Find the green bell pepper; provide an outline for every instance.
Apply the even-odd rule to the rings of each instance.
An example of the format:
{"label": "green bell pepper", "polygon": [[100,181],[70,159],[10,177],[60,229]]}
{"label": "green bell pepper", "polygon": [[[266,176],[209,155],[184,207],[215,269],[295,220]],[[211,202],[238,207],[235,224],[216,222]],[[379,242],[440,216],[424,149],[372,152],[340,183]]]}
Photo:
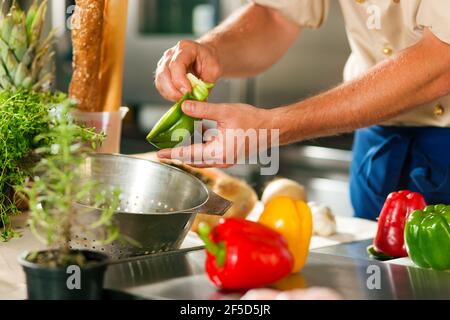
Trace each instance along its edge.
{"label": "green bell pepper", "polygon": [[188,74],[187,77],[191,83],[192,88],[192,92],[188,93],[180,100],[161,118],[152,130],[147,137],[147,141],[159,149],[172,148],[183,142],[187,138],[193,135],[195,128],[195,121],[197,120],[183,113],[182,109],[182,105],[185,101],[190,100],[200,101],[202,102],[207,100],[209,96],[209,92],[214,86],[214,84],[205,83],[192,74]]}
{"label": "green bell pepper", "polygon": [[450,269],[450,206],[442,205],[427,206],[423,211],[421,210],[414,211],[409,217],[405,226],[405,242],[408,253],[412,261],[417,265],[424,268],[431,268],[437,270],[445,270]]}

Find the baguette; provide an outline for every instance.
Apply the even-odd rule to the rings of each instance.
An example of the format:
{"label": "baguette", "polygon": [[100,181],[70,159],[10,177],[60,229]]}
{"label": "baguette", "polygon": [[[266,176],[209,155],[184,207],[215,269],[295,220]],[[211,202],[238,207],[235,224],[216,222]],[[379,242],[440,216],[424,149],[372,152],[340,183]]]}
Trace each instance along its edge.
{"label": "baguette", "polygon": [[100,101],[100,84],[99,73],[101,62],[101,54],[103,31],[104,10],[105,0],[76,0],[76,7],[72,22],[73,28],[72,32],[73,54],[73,75],[69,90],[71,98],[75,99],[78,103],[79,110],[89,112],[98,112],[102,111]]}
{"label": "baguette", "polygon": [[128,0],[105,0],[105,9],[103,27],[102,52],[100,74],[100,108],[105,112],[116,112],[120,110],[122,99],[122,88],[124,64],[127,16],[128,8]]}

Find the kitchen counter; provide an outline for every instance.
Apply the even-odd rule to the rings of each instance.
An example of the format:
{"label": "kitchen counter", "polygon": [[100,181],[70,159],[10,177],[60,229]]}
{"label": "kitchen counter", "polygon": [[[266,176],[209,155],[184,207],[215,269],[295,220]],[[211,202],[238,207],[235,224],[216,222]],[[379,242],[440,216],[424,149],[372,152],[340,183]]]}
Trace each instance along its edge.
{"label": "kitchen counter", "polygon": [[[349,252],[356,253],[352,249],[365,247],[367,241],[359,243],[353,243],[320,249],[327,253],[311,252],[307,264],[301,274],[294,275],[289,278],[282,288],[287,289],[302,288],[316,286],[328,287],[336,290],[346,299],[450,299],[450,273],[422,269],[415,267],[392,264],[370,260],[366,254],[357,258],[344,254],[346,246]],[[137,299],[179,299],[208,300],[239,299],[242,294],[231,294],[217,291],[207,278],[203,268],[205,253],[201,250],[187,251],[167,254],[115,264],[109,268],[106,278],[106,287],[114,292],[118,292]],[[379,275],[378,279],[374,278]]]}
{"label": "kitchen counter", "polygon": [[[313,237],[308,262],[302,274],[290,276],[279,289],[285,290],[315,286],[333,287],[347,299],[450,299],[450,273],[423,270],[412,266],[409,259],[394,260],[387,263],[369,260],[366,249],[375,234],[376,223],[364,220],[337,216],[338,234],[327,238]],[[164,253],[147,257],[136,258],[114,263],[107,271],[105,282],[108,299],[239,299],[242,294],[227,294],[216,290],[207,278],[203,269],[205,257],[203,250],[199,250],[199,240],[194,234],[190,234],[183,245],[184,249],[176,252]],[[0,299],[25,299],[26,291],[23,273],[15,258],[25,250],[42,248],[33,237],[27,228],[22,228],[22,238],[1,245],[0,256]],[[369,289],[366,284],[371,272],[378,267],[380,276],[380,289]]]}

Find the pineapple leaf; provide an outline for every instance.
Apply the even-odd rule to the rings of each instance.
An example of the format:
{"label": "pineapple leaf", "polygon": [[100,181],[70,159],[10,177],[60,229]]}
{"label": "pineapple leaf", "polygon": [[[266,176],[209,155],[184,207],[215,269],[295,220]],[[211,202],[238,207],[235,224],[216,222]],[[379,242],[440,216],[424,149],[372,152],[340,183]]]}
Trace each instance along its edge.
{"label": "pineapple leaf", "polygon": [[0,84],[3,90],[6,90],[11,88],[11,82],[9,78],[7,77],[9,76],[0,76]]}
{"label": "pineapple leaf", "polygon": [[[12,85],[12,80],[3,62],[0,62],[0,72],[1,84],[4,89],[10,88]],[[6,82],[8,82],[8,85],[6,85]]]}
{"label": "pineapple leaf", "polygon": [[35,91],[41,90],[45,91],[48,91],[54,79],[53,73],[49,72],[44,75],[39,80],[32,88]]}
{"label": "pineapple leaf", "polygon": [[[21,9],[15,0],[13,0],[11,5],[7,14],[0,13],[0,63],[2,63],[0,74],[0,86],[3,88],[10,88],[14,91],[21,88],[33,88],[41,92],[45,86],[47,88],[53,79],[54,70],[51,65],[53,56],[51,52],[55,31],[54,29],[44,38],[42,34],[46,15],[48,0],[32,0],[31,5],[27,12]],[[10,1],[0,0],[2,6]]]}
{"label": "pineapple leaf", "polygon": [[9,44],[13,51],[18,61],[21,61],[27,50],[27,39],[25,23],[25,18],[23,15],[23,21],[17,24],[15,24],[12,30],[10,38]]}
{"label": "pineapple leaf", "polygon": [[23,88],[28,89],[26,90],[31,89],[32,83],[32,78],[30,77],[28,77],[24,79],[22,83]]}
{"label": "pineapple leaf", "polygon": [[7,43],[2,39],[0,37],[0,58],[4,61],[6,61],[9,49],[9,47]]}
{"label": "pineapple leaf", "polygon": [[33,60],[35,56],[35,52],[36,48],[35,44],[33,45],[31,45],[27,50],[24,56],[23,57],[21,62],[27,66],[28,67],[30,67]]}
{"label": "pineapple leaf", "polygon": [[11,7],[11,8],[10,12],[13,19],[14,24],[18,24],[25,20],[25,13],[21,10],[16,1],[14,1]]}
{"label": "pineapple leaf", "polygon": [[1,38],[7,43],[9,43],[10,36],[14,25],[13,20],[11,14],[7,14],[2,20],[1,27]]}
{"label": "pineapple leaf", "polygon": [[51,55],[49,54],[51,47],[49,43],[47,46],[41,48],[36,55],[31,67],[32,79],[33,77],[34,81],[38,81],[39,74],[41,73],[49,59],[54,56],[48,57]]}
{"label": "pineapple leaf", "polygon": [[0,63],[0,77],[4,76],[8,76],[8,74],[3,65],[3,63]]}
{"label": "pineapple leaf", "polygon": [[29,9],[26,16],[26,26],[28,38],[29,40],[31,39],[31,35],[32,25],[37,13],[38,8],[38,4],[37,0],[33,0],[32,4]]}
{"label": "pineapple leaf", "polygon": [[0,86],[1,86],[3,90],[7,89],[11,87],[11,82],[8,74],[2,62],[0,62]]}
{"label": "pineapple leaf", "polygon": [[47,36],[44,41],[41,42],[37,50],[39,52],[37,53],[39,56],[40,51],[46,49],[44,48],[49,48],[53,43],[55,34],[56,34],[57,29],[52,29]]}
{"label": "pineapple leaf", "polygon": [[47,0],[43,0],[38,9],[31,25],[30,36],[30,43],[33,43],[38,42],[41,37],[41,35],[44,23],[47,7]]}
{"label": "pineapple leaf", "polygon": [[5,15],[5,11],[6,11],[5,9],[6,1],[1,1],[0,6],[0,19],[3,19]]}
{"label": "pineapple leaf", "polygon": [[17,68],[14,78],[14,84],[18,87],[23,87],[23,82],[25,79],[25,78],[29,77],[28,73],[29,73],[26,67],[23,63],[20,63]]}
{"label": "pineapple leaf", "polygon": [[18,65],[18,62],[14,54],[10,48],[7,53],[6,59],[4,62],[7,70],[10,76],[14,74]]}
{"label": "pineapple leaf", "polygon": [[34,82],[37,82],[39,79],[39,75],[43,69],[45,64],[45,57],[48,52],[49,51],[45,52],[43,50],[40,55],[36,56],[31,66],[31,75],[33,79]]}

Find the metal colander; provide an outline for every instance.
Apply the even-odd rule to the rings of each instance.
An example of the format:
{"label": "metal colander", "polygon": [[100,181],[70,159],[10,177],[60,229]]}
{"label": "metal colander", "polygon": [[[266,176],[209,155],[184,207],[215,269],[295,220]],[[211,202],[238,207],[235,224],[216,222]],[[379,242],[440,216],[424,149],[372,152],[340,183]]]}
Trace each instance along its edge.
{"label": "metal colander", "polygon": [[[120,155],[100,154],[94,154],[89,157],[83,167],[83,179],[98,181],[101,188],[107,190],[120,189],[122,193],[120,203],[114,218],[116,224],[119,228],[122,236],[133,240],[132,242],[126,241],[116,241],[108,245],[103,245],[100,240],[104,238],[105,230],[100,229],[88,232],[82,229],[74,230],[75,235],[71,243],[72,248],[96,250],[106,253],[114,260],[118,260],[130,257],[151,254],[179,249],[191,226],[197,213],[204,213],[214,215],[223,215],[230,207],[231,203],[212,192],[197,178],[185,172],[170,166],[150,161]],[[101,210],[89,206],[90,202],[88,198],[85,203],[76,205],[77,210],[83,210],[80,216],[80,225],[86,226],[97,219]]]}

